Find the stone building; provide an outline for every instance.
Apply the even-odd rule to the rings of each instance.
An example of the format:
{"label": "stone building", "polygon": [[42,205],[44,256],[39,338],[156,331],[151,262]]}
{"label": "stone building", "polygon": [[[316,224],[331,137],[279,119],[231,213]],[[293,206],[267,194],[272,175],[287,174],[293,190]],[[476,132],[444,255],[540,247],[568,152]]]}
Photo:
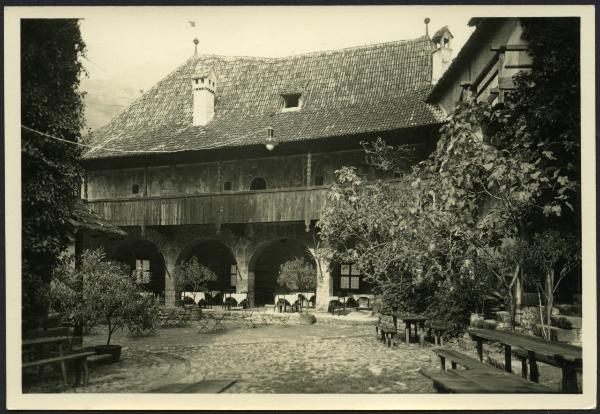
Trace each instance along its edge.
{"label": "stone building", "polygon": [[81,241],[84,248],[103,245],[110,257],[128,263],[154,293],[164,294],[166,304],[174,304],[176,295],[172,277],[176,264],[194,256],[220,276],[213,289],[247,292],[250,305],[272,303],[279,266],[288,259],[302,256],[315,263],[317,309],[326,309],[331,295],[366,291],[370,289],[350,263],[330,263],[318,255],[319,238],[316,226],[336,169],[352,165],[368,180],[396,180],[366,165],[361,142],[381,137],[391,144],[413,144],[422,158],[432,150],[444,113],[426,99],[450,62],[452,34],[444,27],[433,36],[280,58],[236,57],[195,54],[143,95],[113,121],[90,135],[94,147],[82,159],[87,172],[81,195],[93,211],[128,233],[124,241],[87,236]]}

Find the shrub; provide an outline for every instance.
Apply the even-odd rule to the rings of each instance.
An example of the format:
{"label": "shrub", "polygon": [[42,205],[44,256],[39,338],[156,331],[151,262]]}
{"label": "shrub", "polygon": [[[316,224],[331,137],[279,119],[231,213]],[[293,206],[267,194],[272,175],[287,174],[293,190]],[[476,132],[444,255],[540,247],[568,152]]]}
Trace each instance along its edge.
{"label": "shrub", "polygon": [[130,336],[137,337],[150,336],[155,334],[158,320],[159,301],[154,295],[142,295],[140,294],[135,297],[130,304],[130,308],[128,311],[128,316],[126,322]]}
{"label": "shrub", "polygon": [[279,274],[277,280],[278,285],[292,291],[299,291],[304,292],[316,290],[316,267],[304,258],[296,258],[283,263],[280,267]]}
{"label": "shrub", "polygon": [[83,251],[81,267],[76,269],[66,264],[59,267],[55,272],[49,295],[51,306],[56,310],[70,317],[76,323],[89,328],[100,323],[106,323],[108,327],[107,345],[110,345],[111,337],[115,331],[124,327],[128,319],[134,316],[132,313],[136,308],[131,306],[132,298],[139,294],[139,289],[129,272],[122,264],[107,261],[103,249]]}

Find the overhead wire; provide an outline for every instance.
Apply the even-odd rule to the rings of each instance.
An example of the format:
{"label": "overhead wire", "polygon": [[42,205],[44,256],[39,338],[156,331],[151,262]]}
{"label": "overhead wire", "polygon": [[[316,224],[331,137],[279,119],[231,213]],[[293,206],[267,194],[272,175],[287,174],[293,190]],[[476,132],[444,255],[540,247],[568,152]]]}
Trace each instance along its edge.
{"label": "overhead wire", "polygon": [[[126,150],[117,148],[103,147],[99,145],[91,145],[73,141],[37,130],[21,124],[21,128],[25,130],[42,136],[51,139],[69,144],[91,149],[90,152],[100,150],[104,151],[125,153],[140,154],[160,153],[160,154],[190,151],[188,150]],[[244,135],[243,137],[234,137],[237,139],[226,142],[229,144],[241,144],[246,143],[244,140],[260,132],[264,132],[266,128],[261,128]],[[215,144],[211,146],[205,146],[199,150],[215,149],[225,146],[221,144]],[[233,135],[227,135],[222,138],[233,138]]]}

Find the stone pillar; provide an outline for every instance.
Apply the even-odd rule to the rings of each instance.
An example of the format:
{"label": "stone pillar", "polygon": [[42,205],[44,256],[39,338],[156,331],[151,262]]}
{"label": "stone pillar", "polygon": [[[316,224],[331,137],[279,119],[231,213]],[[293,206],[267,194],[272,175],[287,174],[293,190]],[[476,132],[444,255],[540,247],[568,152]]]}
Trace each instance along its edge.
{"label": "stone pillar", "polygon": [[333,278],[331,272],[331,263],[325,259],[315,259],[317,262],[317,277],[316,300],[316,310],[326,312],[328,309],[329,301],[329,297],[333,295]]}
{"label": "stone pillar", "polygon": [[248,298],[250,308],[255,306],[254,288],[255,282],[255,275],[254,271],[249,271],[248,269],[247,276],[248,274],[247,284],[248,288],[247,293],[248,291]]}
{"label": "stone pillar", "polygon": [[165,263],[165,306],[176,306],[176,295],[174,279],[174,275],[176,262],[176,258],[168,255],[164,255]]}
{"label": "stone pillar", "polygon": [[[236,292],[241,293],[246,292],[247,294],[249,306],[252,307],[254,306],[254,288],[253,284],[254,280],[254,273],[249,271],[247,263],[245,263],[245,260],[238,260],[237,269]],[[249,276],[252,275],[252,277]]]}

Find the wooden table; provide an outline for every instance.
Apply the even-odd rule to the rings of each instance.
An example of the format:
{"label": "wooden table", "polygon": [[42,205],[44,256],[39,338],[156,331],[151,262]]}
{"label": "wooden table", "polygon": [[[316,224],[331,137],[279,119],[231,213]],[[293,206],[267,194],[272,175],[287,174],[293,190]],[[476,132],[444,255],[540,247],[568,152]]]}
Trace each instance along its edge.
{"label": "wooden table", "polygon": [[[402,319],[405,324],[405,338],[407,346],[410,343],[411,325],[414,326],[415,336],[419,335],[419,340],[420,346],[424,346],[424,337],[426,317],[416,316],[404,316],[398,315],[398,318]],[[422,328],[420,334],[418,332],[418,328]]]}
{"label": "wooden table", "polygon": [[482,329],[469,329],[468,332],[473,340],[477,342],[477,353],[481,362],[483,359],[483,342],[488,341],[497,342],[504,345],[505,363],[505,372],[512,372],[512,354],[511,350],[512,346],[521,348],[527,351],[531,374],[531,379],[537,383],[539,379],[539,375],[537,367],[536,356],[543,356],[545,362],[562,369],[562,392],[573,393],[578,392],[577,387],[577,370],[581,370],[582,366],[582,351],[581,347],[571,345],[552,342],[539,338],[511,332]]}

